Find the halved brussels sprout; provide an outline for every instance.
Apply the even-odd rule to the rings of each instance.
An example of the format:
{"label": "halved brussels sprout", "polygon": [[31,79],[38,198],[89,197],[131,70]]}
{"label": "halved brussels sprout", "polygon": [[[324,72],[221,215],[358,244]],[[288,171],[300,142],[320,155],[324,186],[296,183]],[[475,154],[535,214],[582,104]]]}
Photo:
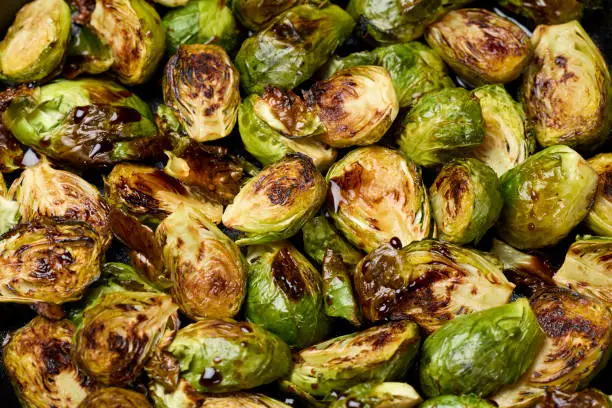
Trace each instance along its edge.
{"label": "halved brussels sprout", "polygon": [[486,396],[500,389],[503,385],[514,383],[521,375],[527,371],[536,356],[540,344],[544,337],[535,315],[526,299],[522,298],[513,303],[459,317],[448,323],[435,333],[428,337],[424,343],[420,363],[420,376],[422,391],[430,397],[448,394],[474,394],[478,396]]}
{"label": "halved brussels sprout", "polygon": [[588,160],[588,164],[596,171],[599,176],[599,183],[594,205],[585,220],[585,224],[590,230],[599,235],[608,236],[612,236],[612,153],[602,153]]}
{"label": "halved brussels sprout", "polygon": [[319,113],[319,117],[326,130],[318,137],[325,143],[333,147],[343,147],[369,145],[378,142],[391,126],[397,115],[399,110],[398,100],[392,80],[386,68],[372,65],[347,68],[336,73],[326,80],[317,82],[307,93],[309,103],[315,104]]}
{"label": "halved brussels sprout", "polygon": [[53,169],[47,160],[43,159],[35,165],[25,169],[17,180],[12,184],[8,197],[20,203],[20,214],[22,222],[26,223],[42,217],[62,217],[69,220],[84,221],[93,227],[101,237],[104,251],[109,246],[112,238],[110,219],[110,208],[96,187],[92,185],[72,172]]}
{"label": "halved brussels sprout", "polygon": [[262,394],[256,394],[239,393],[235,394],[231,394],[226,396],[211,397],[207,397],[201,408],[290,408],[289,406],[279,401],[273,399]]}
{"label": "halved brussels sprout", "polygon": [[433,398],[426,401],[419,408],[493,408],[496,407],[489,402],[474,395],[463,395],[459,396],[453,395],[446,395]]}
{"label": "halved brussels sprout", "polygon": [[488,85],[474,89],[473,94],[479,99],[485,130],[483,142],[473,150],[473,156],[487,164],[501,177],[504,173],[522,162],[532,153],[534,146],[533,136],[527,128],[525,113],[521,105],[513,100],[509,93],[500,85]]}
{"label": "halved brussels sprout", "polygon": [[566,408],[570,407],[575,408],[612,408],[612,400],[607,395],[596,389],[587,389],[583,391],[575,393],[565,393],[558,390],[554,390],[547,392],[543,400],[538,403],[534,408]]}
{"label": "halved brussels sprout", "polygon": [[267,167],[245,184],[235,198],[233,203],[225,208],[222,219],[224,226],[243,232],[244,236],[235,242],[239,245],[263,244],[288,238],[295,234],[319,208],[325,199],[327,188],[325,181],[312,162],[308,157],[300,154],[288,155],[284,160]]}
{"label": "halved brussels sprout", "polygon": [[72,34],[67,52],[66,62],[63,71],[63,75],[70,79],[74,78],[82,73],[94,75],[100,74],[110,69],[114,62],[110,47],[90,28],[73,23],[72,28]]}
{"label": "halved brussels sprout", "polygon": [[349,389],[340,396],[337,401],[331,403],[330,408],[356,407],[373,408],[390,408],[394,407],[399,408],[413,408],[421,405],[422,399],[413,387],[406,383],[394,382],[384,382],[382,383],[366,383],[354,386]]}
{"label": "halved brussels sprout", "polygon": [[246,268],[240,251],[231,239],[225,235],[199,211],[190,207],[181,206],[163,221],[156,230],[156,240],[163,253],[164,265],[168,269],[172,286],[172,295],[182,312],[195,320],[206,318],[223,318],[235,316],[239,311],[245,296],[246,284]]}
{"label": "halved brussels sprout", "polygon": [[320,120],[314,111],[298,96],[291,91],[287,91],[277,88],[269,87],[264,90],[263,96],[252,95],[245,99],[240,106],[238,120],[241,138],[247,151],[263,164],[268,165],[281,160],[288,154],[301,153],[310,157],[318,169],[326,170],[336,158],[336,151],[317,140],[306,136],[312,136],[320,133],[323,129]]}
{"label": "halved brussels sprout", "polygon": [[348,321],[355,326],[359,327],[361,324],[361,317],[360,310],[355,299],[351,279],[347,271],[347,266],[343,261],[341,254],[335,252],[329,247],[326,252],[322,267],[323,288],[323,292],[325,312],[328,316],[342,318]]}
{"label": "halved brussels sprout", "polygon": [[22,163],[24,156],[23,148],[10,132],[5,127],[0,121],[0,173],[10,173],[19,169],[22,167]]}
{"label": "halved brussels sprout", "polygon": [[264,28],[277,16],[295,6],[309,2],[316,3],[315,1],[299,0],[236,0],[231,3],[232,10],[243,26],[253,31],[259,31]]}
{"label": "halved brussels sprout", "polygon": [[396,151],[376,146],[372,146],[353,150],[332,166],[326,177],[330,184],[328,207],[331,217],[338,228],[350,242],[368,253],[395,236],[404,245],[429,236],[432,230],[432,225],[430,205],[419,168]]}
{"label": "halved brussels sprout", "polygon": [[494,170],[479,160],[471,158],[456,159],[448,163],[441,169],[429,191],[433,217],[437,226],[438,235],[440,239],[459,244],[466,244],[472,242],[478,242],[495,223],[501,211],[503,204],[499,180]]}
{"label": "halved brussels sprout", "polygon": [[165,69],[162,86],[164,94],[164,102],[174,113],[188,136],[198,142],[204,142],[223,138],[230,134],[237,120],[238,108],[240,104],[239,81],[238,74],[226,52],[221,47],[214,45],[194,44],[180,46],[177,53],[171,57]]}
{"label": "halved brussels sprout", "polygon": [[308,256],[320,265],[324,263],[324,258],[328,249],[332,249],[337,255],[341,256],[343,263],[350,265],[355,265],[362,259],[363,254],[346,241],[334,228],[328,219],[325,215],[318,215],[309,220],[302,228],[302,234],[304,250]]}
{"label": "halved brussels sprout", "polygon": [[113,387],[107,387],[92,393],[78,405],[78,408],[152,408],[152,406],[145,395],[130,390]]}
{"label": "halved brussels sprout", "polygon": [[538,143],[545,147],[557,144],[566,144],[579,150],[594,151],[606,141],[612,125],[612,80],[606,63],[598,48],[576,20],[565,24],[549,26],[538,26],[531,37],[535,49],[534,56],[523,78],[521,97],[527,116],[534,124],[534,130]]}
{"label": "halved brussels sprout", "polygon": [[529,37],[521,28],[512,22],[490,11],[483,9],[472,8],[453,11],[449,12],[441,19],[427,27],[426,38],[429,45],[439,53],[446,63],[463,78],[473,85],[480,85],[488,83],[506,83],[515,80],[527,65],[531,55],[531,46]]}
{"label": "halved brussels sprout", "polygon": [[314,396],[326,396],[335,390],[345,390],[353,386],[369,381],[381,382],[403,378],[413,362],[419,349],[420,338],[417,324],[407,321],[398,321],[389,323],[359,332],[331,339],[327,341],[302,350],[297,354],[294,365],[289,377],[289,381]]}
{"label": "halved brussels sprout", "polygon": [[54,304],[59,304],[80,299],[88,286],[99,278],[102,253],[102,240],[92,227],[85,222],[60,219],[40,219],[27,224],[20,224],[0,237],[0,302],[31,303],[44,302]]}
{"label": "halved brussels sprout", "polygon": [[33,408],[46,408],[53,407],[64,408],[77,407],[82,400],[90,393],[97,389],[98,385],[80,370],[72,359],[74,325],[69,320],[52,321],[42,317],[36,317],[25,326],[12,333],[3,349],[3,363],[7,373],[10,378],[19,400],[24,407]]}
{"label": "halved brussels sprout", "polygon": [[350,34],[355,24],[352,18],[341,8],[333,4],[323,8],[316,5],[304,4],[292,8],[278,17],[264,30],[244,41],[236,57],[235,62],[239,72],[242,87],[248,93],[262,93],[267,85],[290,89],[294,88],[312,76],[317,69],[323,65],[334,51]]}
{"label": "halved brussels sprout", "polygon": [[34,0],[21,8],[16,15],[15,19],[4,38],[0,43],[0,78],[15,82],[24,82],[39,81],[58,72],[63,62],[71,32],[71,20],[70,9],[64,0]]}
{"label": "halved brussels sprout", "polygon": [[399,249],[391,244],[381,246],[365,257],[356,268],[354,274],[355,290],[365,319],[374,322],[389,319],[393,320],[409,318],[417,323],[430,334],[460,315],[476,312],[505,304],[510,299],[514,286],[504,277],[501,264],[494,258],[478,251],[460,247],[453,244],[431,240],[421,240]]}
{"label": "halved brussels sprout", "polygon": [[168,12],[162,19],[162,23],[166,31],[166,46],[168,54],[175,54],[181,45],[192,44],[206,44],[213,43],[222,47],[230,53],[240,42],[240,31],[231,10],[224,0],[190,0],[189,2],[181,0],[183,7]]}
{"label": "halved brussels sprout", "polygon": [[147,104],[128,90],[110,81],[89,78],[70,81],[61,79],[33,90],[30,95],[15,97],[1,117],[4,124],[20,142],[35,149],[39,152],[72,167],[90,168],[94,166],[103,166],[126,160],[136,160],[162,154],[163,140],[157,136],[157,131],[152,114]]}
{"label": "halved brussels sprout", "polygon": [[537,293],[531,300],[531,306],[546,337],[543,345],[540,349],[533,364],[518,382],[503,388],[491,398],[501,407],[530,407],[545,395],[545,391],[556,389],[567,392],[573,392],[585,386],[596,372],[606,364],[612,344],[612,315],[605,304],[596,299],[562,288],[550,288]]}
{"label": "halved brussels sprout", "polygon": [[439,91],[430,93],[422,97],[415,105],[405,118],[402,125],[402,130],[398,140],[400,149],[411,159],[418,164],[425,167],[436,167],[458,156],[465,155],[469,153],[484,141],[484,123],[478,99],[464,88],[448,88]]}
{"label": "halved brussels sprout", "polygon": [[272,244],[249,247],[247,258],[249,265],[249,279],[245,309],[245,316],[248,321],[258,324],[265,329],[277,335],[291,346],[304,347],[323,340],[329,332],[330,322],[324,310],[321,275],[297,249],[287,242],[280,242]]}
{"label": "halved brussels sprout", "polygon": [[559,145],[547,148],[530,157],[522,163],[505,173],[501,179],[501,185],[504,204],[498,224],[498,232],[503,240],[517,248],[538,248],[555,245],[571,231],[588,213],[591,207],[596,193],[598,180],[597,174],[578,153],[566,146]]}
{"label": "halved brussels sprout", "polygon": [[582,16],[584,9],[596,9],[602,6],[601,0],[505,0],[497,0],[498,3],[512,12],[523,16],[532,20],[537,24],[559,24],[574,20],[580,20]]}
{"label": "halved brussels sprout", "polygon": [[151,77],[164,53],[165,47],[165,33],[160,17],[154,7],[144,0],[95,0],[95,5],[89,19],[88,24],[110,47],[113,59],[112,69],[117,75],[120,81],[128,85],[136,85],[145,82]]}

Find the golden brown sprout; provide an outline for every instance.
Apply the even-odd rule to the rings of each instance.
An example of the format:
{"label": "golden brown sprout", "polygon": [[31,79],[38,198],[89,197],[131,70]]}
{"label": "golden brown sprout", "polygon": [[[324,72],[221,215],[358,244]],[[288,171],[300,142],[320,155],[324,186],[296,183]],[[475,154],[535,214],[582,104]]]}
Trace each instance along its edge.
{"label": "golden brown sprout", "polygon": [[152,406],[144,395],[133,391],[114,387],[107,387],[99,390],[89,395],[86,399],[82,401],[78,408],[152,408]]}

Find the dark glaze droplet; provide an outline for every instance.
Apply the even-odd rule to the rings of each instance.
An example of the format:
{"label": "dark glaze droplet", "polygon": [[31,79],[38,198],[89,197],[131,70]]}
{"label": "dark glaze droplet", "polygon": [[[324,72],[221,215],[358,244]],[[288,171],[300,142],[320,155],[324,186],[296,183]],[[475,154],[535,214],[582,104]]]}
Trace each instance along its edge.
{"label": "dark glaze droplet", "polygon": [[222,374],[213,367],[207,367],[202,374],[199,382],[202,386],[207,387],[218,385],[222,382],[223,378]]}
{"label": "dark glaze droplet", "polygon": [[391,237],[390,244],[391,246],[396,249],[400,249],[402,248],[402,244],[401,240],[397,237],[393,237],[392,239]]}

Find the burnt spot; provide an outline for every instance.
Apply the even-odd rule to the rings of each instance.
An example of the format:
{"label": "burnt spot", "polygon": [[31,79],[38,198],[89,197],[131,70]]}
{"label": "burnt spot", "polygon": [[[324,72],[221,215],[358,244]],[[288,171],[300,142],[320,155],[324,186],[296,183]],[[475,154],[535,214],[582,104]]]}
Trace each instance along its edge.
{"label": "burnt spot", "polygon": [[210,116],[214,114],[219,108],[219,104],[212,104],[204,110],[204,115],[206,116]]}
{"label": "burnt spot", "polygon": [[72,362],[70,357],[71,345],[69,342],[58,339],[51,339],[42,344],[41,353],[41,358],[45,368],[45,370],[48,375],[56,375],[64,370],[72,367]]}
{"label": "burnt spot", "polygon": [[612,169],[611,169],[600,175],[600,190],[605,197],[607,197],[608,200],[612,201]]}
{"label": "burnt spot", "polygon": [[310,115],[314,114],[312,106],[308,104],[291,90],[284,90],[274,87],[267,86],[262,97],[270,107],[273,114],[284,126],[287,130],[287,136],[295,135],[300,133],[304,125],[304,121],[310,119]]}
{"label": "burnt spot", "polygon": [[364,171],[364,169],[362,165],[358,163],[352,163],[341,176],[330,179],[344,191],[358,191],[362,184],[363,180],[362,176]]}
{"label": "burnt spot", "polygon": [[567,59],[563,56],[558,56],[554,58],[554,63],[558,66],[565,69],[567,66]]}
{"label": "burnt spot", "polygon": [[291,301],[298,301],[304,296],[307,289],[307,284],[300,268],[291,254],[289,248],[282,248],[275,256],[271,266],[272,275],[276,284]]}

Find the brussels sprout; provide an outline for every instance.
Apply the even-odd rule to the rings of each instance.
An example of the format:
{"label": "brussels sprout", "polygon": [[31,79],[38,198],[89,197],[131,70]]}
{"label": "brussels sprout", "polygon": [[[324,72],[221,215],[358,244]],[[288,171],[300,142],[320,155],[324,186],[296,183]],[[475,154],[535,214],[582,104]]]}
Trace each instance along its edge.
{"label": "brussels sprout", "polygon": [[230,53],[240,42],[240,31],[232,13],[225,1],[215,0],[190,0],[189,2],[180,0],[185,6],[168,12],[161,20],[166,31],[166,47],[169,54],[175,54],[178,50],[180,45],[193,44],[207,44],[211,42],[220,46]]}
{"label": "brussels sprout", "polygon": [[502,85],[488,85],[474,89],[473,93],[479,100],[485,128],[484,139],[482,143],[474,149],[473,155],[488,165],[501,177],[504,173],[522,162],[533,152],[534,142],[531,132],[526,129],[526,118],[522,106],[513,100]]}
{"label": "brussels sprout", "polygon": [[172,284],[172,296],[183,312],[194,320],[206,318],[221,318],[232,317],[238,313],[245,295],[246,283],[246,271],[240,251],[236,245],[199,211],[189,207],[181,206],[163,221],[156,230],[156,240],[163,253],[164,265],[169,271]]}
{"label": "brussels sprout", "polygon": [[332,248],[328,248],[324,258],[322,267],[323,289],[325,312],[328,316],[342,318],[348,321],[357,327],[361,325],[361,318],[360,311],[356,303],[351,281],[341,254],[334,252]]}
{"label": "brussels sprout", "polygon": [[100,38],[93,30],[86,26],[77,25],[73,23],[72,28],[72,34],[68,48],[66,62],[63,71],[64,76],[71,79],[83,73],[95,75],[102,73],[108,70],[112,67],[114,60],[109,45]]}
{"label": "brussels sprout", "polygon": [[612,153],[602,153],[588,160],[588,164],[596,171],[599,176],[599,183],[593,207],[585,219],[585,224],[590,230],[599,235],[612,236]]}
{"label": "brussels sprout", "polygon": [[405,383],[393,382],[385,382],[381,383],[366,383],[354,386],[341,395],[338,400],[331,403],[330,408],[358,407],[369,408],[390,408],[394,407],[399,408],[411,408],[420,406],[422,399],[413,387]]}
{"label": "brussels sprout", "polygon": [[247,151],[263,164],[268,165],[279,161],[288,154],[301,153],[310,157],[318,169],[326,170],[336,158],[336,151],[313,138],[306,138],[320,133],[323,128],[317,115],[307,106],[305,102],[291,91],[285,91],[277,88],[267,87],[262,96],[252,95],[244,100],[240,106],[238,120],[241,138]]}
{"label": "brussels sprout", "polygon": [[538,400],[543,397],[546,390],[558,389],[567,392],[573,392],[585,386],[596,372],[606,364],[612,342],[612,315],[603,302],[563,288],[550,288],[536,294],[531,300],[531,306],[537,317],[540,326],[547,338],[537,355],[534,363],[518,382],[503,388],[491,398],[501,407],[530,407]]}
{"label": "brussels sprout", "polygon": [[448,88],[439,91],[430,93],[422,97],[404,119],[398,142],[400,148],[407,156],[418,164],[427,167],[436,167],[455,157],[467,154],[484,141],[484,124],[480,106],[476,97],[463,88]]}
{"label": "brussels sprout", "polygon": [[144,395],[133,391],[114,387],[107,387],[99,390],[89,395],[86,399],[82,401],[78,408],[152,408],[152,406]]}
{"label": "brussels sprout", "polygon": [[565,144],[580,150],[591,151],[596,149],[606,141],[612,125],[612,80],[604,59],[600,51],[577,21],[573,21],[565,24],[550,26],[538,26],[532,36],[535,57],[529,65],[523,78],[521,96],[527,116],[534,124],[534,130],[538,143],[545,147],[557,144]]}
{"label": "brussels sprout", "polygon": [[86,396],[97,388],[96,384],[78,369],[71,357],[71,351],[73,347],[72,338],[75,329],[73,324],[67,320],[53,321],[40,317],[35,317],[31,322],[11,335],[3,350],[3,361],[4,367],[11,380],[15,391],[23,407],[32,408],[76,408]]}
{"label": "brussels sprout", "polygon": [[289,379],[293,384],[315,396],[325,396],[335,390],[344,390],[367,381],[376,381],[380,382],[403,378],[413,362],[418,351],[420,338],[417,325],[408,321],[398,321],[371,328],[360,332],[334,338],[302,350],[298,353],[292,370]]}
{"label": "brussels sprout", "polygon": [[117,75],[120,81],[128,85],[136,85],[145,82],[151,77],[164,53],[165,45],[165,33],[159,16],[155,8],[144,0],[95,0],[95,5],[89,17],[88,26],[105,42],[110,46],[113,59],[112,69]]}
{"label": "brussels sprout", "polygon": [[520,27],[508,20],[488,10],[472,8],[454,11],[450,12],[437,22],[427,27],[426,38],[429,45],[440,54],[446,63],[471,84],[478,85],[489,83],[505,83],[516,80],[528,63],[531,55],[531,46],[529,37]]}
{"label": "brussels sprout", "polygon": [[571,407],[576,408],[612,408],[612,400],[602,392],[595,389],[588,389],[583,391],[569,394],[558,390],[554,390],[547,392],[545,398],[536,405],[535,408],[567,408]]}
{"label": "brussels sprout", "polygon": [[395,320],[409,318],[415,321],[429,333],[437,330],[449,321],[463,314],[476,312],[505,304],[510,298],[514,285],[508,282],[504,276],[501,264],[494,258],[478,251],[460,247],[452,244],[433,240],[421,240],[398,250],[393,244],[383,245],[372,252],[357,265],[354,274],[355,290],[365,319],[373,322],[389,319]]}
{"label": "brussels sprout", "polygon": [[177,53],[171,58],[166,66],[163,80],[164,102],[174,113],[187,135],[196,141],[203,142],[222,138],[230,134],[236,122],[240,99],[238,74],[229,57],[221,47],[214,45],[193,44],[180,46]]}
{"label": "brussels sprout", "polygon": [[10,173],[21,168],[24,155],[24,152],[21,146],[10,132],[5,127],[0,121],[0,173]]}
{"label": "brussels sprout", "polygon": [[29,303],[45,302],[55,304],[59,304],[80,299],[85,289],[99,277],[102,252],[102,243],[100,237],[90,225],[84,222],[59,219],[43,219],[19,225],[0,237],[0,302]]}
{"label": "brussels sprout", "polygon": [[537,24],[559,24],[574,20],[578,20],[582,17],[583,9],[596,9],[602,6],[601,0],[520,0],[496,0],[499,4],[514,13],[519,14],[534,21]]}
{"label": "brussels sprout", "polygon": [[[251,30],[257,32],[264,28],[277,16],[295,6],[309,2],[305,0],[234,0],[231,4],[232,10],[242,25]],[[312,4],[316,1],[310,1]]]}
{"label": "brussels sprout", "polygon": [[267,167],[245,184],[235,198],[233,203],[225,208],[222,219],[224,226],[243,232],[244,236],[235,242],[239,245],[263,244],[292,237],[318,209],[324,201],[327,188],[325,181],[308,157],[300,154],[289,155],[283,160]]}
{"label": "brussels sprout", "polygon": [[42,217],[64,217],[65,219],[83,221],[92,226],[100,236],[104,250],[109,247],[112,237],[110,222],[110,208],[96,187],[90,184],[83,179],[71,172],[53,169],[47,160],[43,159],[36,165],[26,168],[18,179],[13,183],[9,192],[9,197],[20,203],[20,213],[22,222],[29,222]]}
{"label": "brussels sprout", "polygon": [[327,173],[330,189],[328,204],[330,215],[338,229],[355,245],[368,253],[395,236],[404,245],[429,236],[432,229],[430,206],[419,168],[396,151],[376,146],[353,150],[335,164]]}
{"label": "brussels sprout", "polygon": [[444,240],[459,244],[466,244],[472,242],[478,242],[495,223],[501,211],[503,204],[499,180],[494,170],[477,159],[469,158],[454,160],[446,164],[438,174],[429,191],[433,217],[436,223],[439,237]]}
{"label": "brussels sprout", "polygon": [[324,258],[328,249],[332,249],[336,254],[341,256],[343,262],[348,265],[356,265],[363,257],[362,253],[356,249],[343,238],[333,227],[328,219],[325,215],[318,215],[309,220],[303,227],[302,230],[304,249],[308,256],[320,265],[323,264]]}
{"label": "brussels sprout", "polygon": [[324,311],[321,275],[299,251],[286,241],[272,244],[249,247],[247,258],[249,265],[249,279],[245,310],[245,317],[250,321],[277,335],[291,346],[304,347],[323,340],[329,331],[330,323]]}
{"label": "brussels sprout", "polygon": [[82,79],[73,81],[59,80],[36,89],[32,94],[15,98],[10,104],[2,116],[4,124],[20,142],[35,149],[39,152],[70,166],[88,168],[108,165],[125,160],[135,160],[161,154],[163,142],[157,135],[157,130],[151,113],[147,104],[129,91],[113,82],[94,79]]}
{"label": "brussels sprout", "polygon": [[333,5],[321,8],[316,5],[304,4],[292,8],[278,17],[264,30],[244,41],[236,57],[235,63],[240,74],[241,85],[247,93],[262,93],[267,85],[271,85],[290,89],[296,87],[312,76],[317,69],[323,65],[334,51],[350,34],[355,24],[352,18],[340,7]]}
{"label": "brussels sprout", "polygon": [[474,395],[463,395],[459,396],[451,395],[444,395],[446,396],[441,396],[430,399],[420,406],[420,408],[494,408],[494,405]]}
{"label": "brussels sprout", "polygon": [[15,20],[4,38],[0,43],[0,78],[16,82],[25,82],[38,81],[55,74],[62,65],[71,31],[71,20],[70,9],[64,0],[35,0],[22,7],[16,15]]}
{"label": "brussels sprout", "polygon": [[523,298],[513,303],[459,317],[448,323],[435,333],[428,337],[424,343],[420,363],[420,377],[422,389],[425,395],[432,397],[448,394],[468,394],[473,393],[479,396],[486,396],[496,391],[504,385],[514,383],[526,371],[534,360],[540,344],[544,337],[538,325],[538,321],[527,300]]}
{"label": "brussels sprout", "polygon": [[595,196],[598,180],[597,174],[578,153],[566,146],[559,145],[547,148],[530,157],[521,164],[506,172],[501,179],[501,187],[504,204],[498,224],[498,231],[502,239],[516,248],[539,248],[557,244],[563,238],[588,214]]}

